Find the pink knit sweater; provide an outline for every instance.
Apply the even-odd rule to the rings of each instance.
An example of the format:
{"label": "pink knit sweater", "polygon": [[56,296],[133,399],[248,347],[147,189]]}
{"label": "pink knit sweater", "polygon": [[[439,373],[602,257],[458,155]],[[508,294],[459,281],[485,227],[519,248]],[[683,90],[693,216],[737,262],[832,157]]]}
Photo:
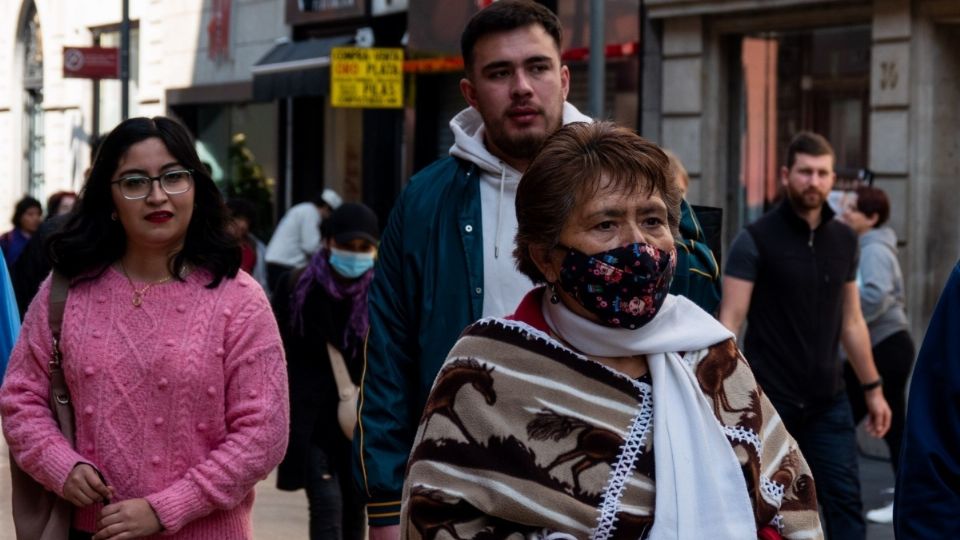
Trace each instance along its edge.
{"label": "pink knit sweater", "polygon": [[[46,401],[49,391],[47,364],[52,349],[48,318],[49,278],[42,286],[26,317],[0,392],[0,413],[10,450],[21,467],[49,489],[61,495],[67,475],[79,461],[95,465],[116,490],[116,501],[142,497],[149,501],[163,525],[165,538],[215,540],[253,538],[250,518],[255,483],[267,476],[285,454],[288,430],[288,389],[283,351],[276,323],[261,287],[243,271],[234,279],[226,279],[214,290],[203,287],[211,279],[206,271],[195,271],[182,282],[173,281],[149,288],[140,308],[132,306],[132,288],[124,276],[111,267],[99,278],[70,287],[61,340],[66,378],[75,407],[77,430],[75,451],[60,434]],[[74,526],[93,532],[100,504],[77,511]]]}

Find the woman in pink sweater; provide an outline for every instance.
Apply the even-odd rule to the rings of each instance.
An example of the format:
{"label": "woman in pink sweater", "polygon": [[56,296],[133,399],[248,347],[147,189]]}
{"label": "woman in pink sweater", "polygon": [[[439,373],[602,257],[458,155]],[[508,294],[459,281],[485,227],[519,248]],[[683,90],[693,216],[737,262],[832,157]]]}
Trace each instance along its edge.
{"label": "woman in pink sweater", "polygon": [[47,364],[52,352],[48,316],[49,278],[29,308],[0,393],[4,435],[18,464],[45,487],[77,506],[73,522],[78,538],[101,540],[159,536],[181,539],[239,539],[252,537],[250,518],[255,483],[266,476],[283,457],[287,442],[288,390],[284,359],[277,327],[262,289],[246,273],[238,273],[240,249],[226,232],[222,197],[198,158],[186,128],[168,118],[128,119],[112,131],[102,144],[74,215],[49,241],[54,270],[71,279],[62,331],[63,364],[76,415],[76,444],[62,437],[48,405],[49,384]]}

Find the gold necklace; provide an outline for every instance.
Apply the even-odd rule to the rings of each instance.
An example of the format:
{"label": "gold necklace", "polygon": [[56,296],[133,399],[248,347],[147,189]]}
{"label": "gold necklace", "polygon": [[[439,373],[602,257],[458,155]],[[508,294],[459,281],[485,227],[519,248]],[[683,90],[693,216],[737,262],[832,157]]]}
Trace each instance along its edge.
{"label": "gold necklace", "polygon": [[127,279],[133,291],[132,303],[134,307],[141,307],[145,293],[153,286],[165,283],[171,280],[173,276],[169,275],[162,279],[148,284],[141,289],[137,289],[125,268],[121,259],[119,260],[119,264],[124,275]]}

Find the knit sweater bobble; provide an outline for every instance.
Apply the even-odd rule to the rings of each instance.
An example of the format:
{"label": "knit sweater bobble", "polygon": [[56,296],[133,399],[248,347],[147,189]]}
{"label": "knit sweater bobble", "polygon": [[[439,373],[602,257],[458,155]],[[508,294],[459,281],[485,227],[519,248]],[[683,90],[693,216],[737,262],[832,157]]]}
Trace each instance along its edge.
{"label": "knit sweater bobble", "polygon": [[[205,288],[211,275],[197,269],[182,282],[174,281],[149,287],[139,308],[132,305],[133,290],[124,276],[111,267],[98,277],[71,286],[65,311],[61,343],[64,368],[76,415],[76,444],[72,447],[59,432],[47,401],[49,393],[48,362],[51,355],[51,335],[48,325],[49,279],[45,281],[28,311],[0,393],[0,412],[11,453],[21,467],[54,493],[62,495],[64,483],[77,462],[89,463],[99,469],[117,494],[112,502],[145,497],[160,519],[165,539],[252,539],[251,512],[256,482],[266,477],[284,455],[288,431],[288,388],[284,357],[278,330],[262,288],[244,272],[212,289]],[[81,530],[95,531],[100,504],[77,510],[73,525]]]}

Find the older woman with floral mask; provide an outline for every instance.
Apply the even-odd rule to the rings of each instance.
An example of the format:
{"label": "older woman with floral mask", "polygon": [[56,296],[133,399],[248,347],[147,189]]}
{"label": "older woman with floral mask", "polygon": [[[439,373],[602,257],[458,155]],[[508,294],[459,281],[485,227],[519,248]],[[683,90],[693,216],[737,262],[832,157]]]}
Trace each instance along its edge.
{"label": "older woman with floral mask", "polygon": [[669,160],[659,148],[626,129],[602,122],[567,125],[547,140],[521,180],[516,199],[518,222],[515,255],[519,269],[542,286],[531,291],[509,319],[486,318],[467,328],[436,379],[416,437],[405,484],[401,531],[406,538],[431,537],[441,530],[463,538],[486,532],[500,538],[516,532],[532,538],[636,538],[679,539],[822,538],[813,483],[807,464],[757,384],[729,332],[689,300],[668,294],[674,268],[680,197],[677,186],[669,178]]}

